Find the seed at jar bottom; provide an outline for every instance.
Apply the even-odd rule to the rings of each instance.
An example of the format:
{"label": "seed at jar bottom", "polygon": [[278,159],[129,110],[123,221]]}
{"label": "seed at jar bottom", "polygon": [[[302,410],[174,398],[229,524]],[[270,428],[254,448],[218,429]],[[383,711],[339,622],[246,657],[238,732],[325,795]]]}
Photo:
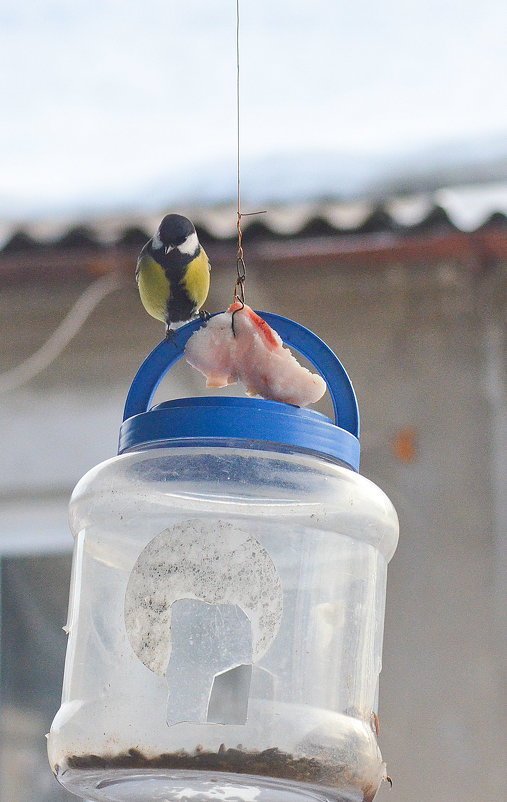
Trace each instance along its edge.
{"label": "seed at jar bottom", "polygon": [[[165,753],[149,758],[140,751],[134,748],[113,756],[90,754],[69,756],[66,761],[68,768],[81,770],[100,769],[162,769],[204,771],[254,775],[334,787],[350,786],[351,778],[350,767],[344,762],[332,765],[310,757],[296,757],[275,747],[259,751],[247,751],[237,748],[227,748],[221,743],[218,752],[204,751],[199,743],[192,755],[184,750],[172,753]],[[364,802],[371,802],[377,789],[369,786],[362,789]]]}

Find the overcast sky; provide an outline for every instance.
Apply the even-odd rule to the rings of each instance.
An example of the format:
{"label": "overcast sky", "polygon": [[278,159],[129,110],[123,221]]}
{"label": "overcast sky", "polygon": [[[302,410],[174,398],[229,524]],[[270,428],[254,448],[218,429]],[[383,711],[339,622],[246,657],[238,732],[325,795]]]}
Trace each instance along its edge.
{"label": "overcast sky", "polygon": [[[0,0],[0,205],[4,213],[22,214],[59,204],[119,202],[152,183],[165,182],[174,190],[196,184],[194,177],[214,163],[232,175],[236,158],[236,83],[235,0],[29,0]],[[504,0],[396,0],[343,2],[334,0],[241,0],[241,130],[243,163],[273,154],[319,151],[368,155],[456,140],[477,140],[507,132],[507,104],[505,95],[507,6]]]}

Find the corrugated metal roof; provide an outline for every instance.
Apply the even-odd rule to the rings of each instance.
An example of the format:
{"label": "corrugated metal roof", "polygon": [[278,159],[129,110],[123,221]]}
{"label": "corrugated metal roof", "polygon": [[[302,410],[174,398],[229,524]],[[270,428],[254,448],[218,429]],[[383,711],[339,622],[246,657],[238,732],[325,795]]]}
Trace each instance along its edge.
{"label": "corrugated metal roof", "polygon": [[[440,229],[463,231],[475,231],[490,224],[504,225],[507,219],[507,184],[443,189],[433,194],[388,199],[382,204],[360,201],[353,203],[313,203],[272,207],[264,215],[243,217],[242,226],[250,241],[267,238],[278,239],[313,236],[368,234],[386,231],[411,234]],[[86,219],[68,218],[37,220],[16,224],[0,224],[0,248],[3,253],[26,251],[39,246],[65,248],[122,245],[140,245],[152,235],[166,209],[157,214],[118,214]],[[178,210],[192,218],[198,229],[202,241],[233,240],[236,236],[236,212],[233,206],[215,208],[199,208]]]}

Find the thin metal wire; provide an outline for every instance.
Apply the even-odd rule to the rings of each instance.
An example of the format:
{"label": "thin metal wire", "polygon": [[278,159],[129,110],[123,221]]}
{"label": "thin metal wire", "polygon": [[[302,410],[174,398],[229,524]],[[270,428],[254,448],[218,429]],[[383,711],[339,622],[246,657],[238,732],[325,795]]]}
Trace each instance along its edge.
{"label": "thin metal wire", "polygon": [[236,94],[237,120],[237,217],[238,247],[236,260],[237,276],[234,291],[234,303],[238,302],[242,305],[233,312],[232,327],[234,334],[234,314],[245,306],[245,295],[246,267],[242,242],[243,233],[241,227],[241,217],[267,213],[266,210],[247,213],[241,213],[241,205],[240,144],[240,28],[240,0],[236,0],[236,51],[237,71]]}
{"label": "thin metal wire", "polygon": [[236,60],[237,64],[236,93],[237,128],[237,203],[238,223],[237,221],[239,239],[238,246],[238,254],[240,253],[241,245],[241,237],[240,220],[241,216],[240,209],[240,38],[240,11],[239,0],[236,0]]}
{"label": "thin metal wire", "polygon": [[241,194],[240,171],[240,0],[236,0],[236,52],[237,70],[236,93],[237,123],[237,221],[238,239],[237,264],[237,277],[234,292],[234,302],[239,301],[244,307],[245,299],[245,293],[244,286],[246,278],[246,268],[242,243],[241,216]]}

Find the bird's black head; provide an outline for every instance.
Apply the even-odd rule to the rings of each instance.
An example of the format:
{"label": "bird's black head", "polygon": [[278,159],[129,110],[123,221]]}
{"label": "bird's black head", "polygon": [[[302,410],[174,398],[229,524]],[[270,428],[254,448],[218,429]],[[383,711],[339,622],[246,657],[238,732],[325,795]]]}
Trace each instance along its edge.
{"label": "bird's black head", "polygon": [[166,253],[176,248],[184,247],[180,250],[187,250],[186,245],[192,246],[194,251],[197,243],[195,228],[191,221],[182,215],[174,214],[168,214],[163,219],[155,235],[152,240],[152,247],[156,250],[162,250]]}

